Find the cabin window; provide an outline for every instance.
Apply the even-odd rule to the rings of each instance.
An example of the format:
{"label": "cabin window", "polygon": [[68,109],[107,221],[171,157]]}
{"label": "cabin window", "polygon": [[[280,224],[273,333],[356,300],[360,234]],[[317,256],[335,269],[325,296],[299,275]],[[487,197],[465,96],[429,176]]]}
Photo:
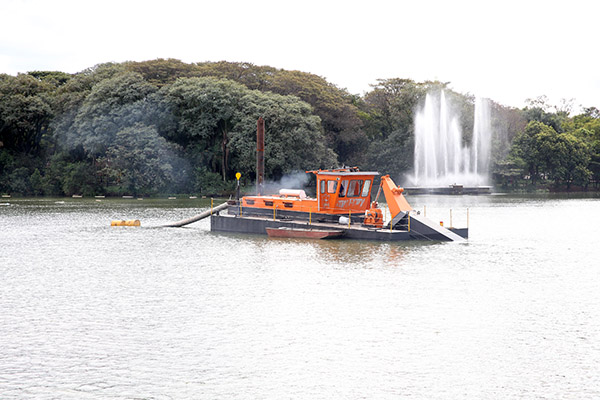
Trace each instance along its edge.
{"label": "cabin window", "polygon": [[357,197],[360,195],[361,191],[362,180],[351,180],[348,187],[347,194],[348,197]]}
{"label": "cabin window", "polygon": [[320,191],[321,193],[325,193],[325,188],[326,182],[325,180],[321,180],[320,183]]}
{"label": "cabin window", "polygon": [[366,180],[364,184],[362,192],[361,197],[365,197],[369,195],[371,180]]}
{"label": "cabin window", "polygon": [[337,183],[337,181],[332,180],[328,180],[330,181],[327,181],[327,192],[331,194],[332,194],[336,193]]}
{"label": "cabin window", "polygon": [[340,185],[339,192],[339,197],[345,197],[347,192],[348,186],[348,180],[343,180]]}
{"label": "cabin window", "polygon": [[284,203],[284,207],[289,208],[293,208],[293,203],[289,202],[284,202],[283,205]]}
{"label": "cabin window", "polygon": [[253,200],[247,199],[246,202],[248,205],[254,205],[255,201]]}

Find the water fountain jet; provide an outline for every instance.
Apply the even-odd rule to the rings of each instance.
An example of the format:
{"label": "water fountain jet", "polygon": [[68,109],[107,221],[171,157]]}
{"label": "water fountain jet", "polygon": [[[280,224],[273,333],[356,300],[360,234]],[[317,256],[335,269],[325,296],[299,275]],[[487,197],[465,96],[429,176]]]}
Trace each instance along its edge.
{"label": "water fountain jet", "polygon": [[414,174],[408,177],[410,182],[414,187],[407,188],[410,192],[443,193],[489,193],[491,189],[489,185],[489,171],[491,151],[491,133],[490,104],[488,99],[477,98],[475,104],[473,134],[470,144],[464,143],[462,132],[460,128],[460,115],[442,89],[438,94],[427,93],[424,102],[415,114],[415,131]]}

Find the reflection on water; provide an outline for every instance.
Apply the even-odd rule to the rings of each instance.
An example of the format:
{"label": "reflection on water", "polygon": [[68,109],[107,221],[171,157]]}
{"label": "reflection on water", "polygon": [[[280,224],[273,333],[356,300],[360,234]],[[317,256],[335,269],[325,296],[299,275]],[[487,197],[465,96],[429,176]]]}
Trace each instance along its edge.
{"label": "reflection on water", "polygon": [[[208,200],[168,200],[8,199],[0,209],[0,395],[4,398],[376,398],[599,398],[600,386],[595,373],[600,369],[600,270],[596,240],[600,235],[600,202],[594,198],[573,199],[551,196],[512,196],[454,197],[414,196],[410,202],[432,219],[448,221],[451,207],[455,226],[464,226],[469,208],[470,240],[466,243],[379,243],[339,240],[274,240],[263,236],[211,233],[207,219],[184,228],[156,228],[162,224],[193,215],[209,206]],[[141,219],[142,228],[109,226],[112,219]]]}
{"label": "reflection on water", "polygon": [[399,264],[406,251],[407,247],[415,244],[391,243],[356,241],[349,241],[341,239],[326,240],[294,239],[266,239],[272,243],[279,243],[281,251],[297,254],[310,255],[307,261],[326,263],[331,267],[348,268],[361,268],[390,267]]}

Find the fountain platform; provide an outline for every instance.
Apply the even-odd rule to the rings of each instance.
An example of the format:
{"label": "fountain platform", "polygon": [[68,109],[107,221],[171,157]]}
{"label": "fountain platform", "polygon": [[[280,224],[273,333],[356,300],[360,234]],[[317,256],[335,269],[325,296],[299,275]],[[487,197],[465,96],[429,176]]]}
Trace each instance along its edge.
{"label": "fountain platform", "polygon": [[415,195],[431,194],[438,195],[486,195],[492,193],[492,186],[466,186],[455,184],[444,186],[414,187],[404,187],[405,193]]}

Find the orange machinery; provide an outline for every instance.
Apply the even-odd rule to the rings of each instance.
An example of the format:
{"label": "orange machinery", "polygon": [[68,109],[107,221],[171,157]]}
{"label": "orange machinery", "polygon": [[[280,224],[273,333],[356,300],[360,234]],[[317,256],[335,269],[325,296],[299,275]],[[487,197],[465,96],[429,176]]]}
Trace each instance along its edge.
{"label": "orange machinery", "polygon": [[356,167],[324,170],[306,171],[316,175],[317,183],[316,198],[308,198],[303,190],[281,189],[277,195],[267,195],[245,196],[241,199],[241,208],[253,208],[294,211],[302,213],[337,215],[364,215],[363,224],[379,228],[383,226],[383,214],[377,203],[379,195],[383,191],[391,213],[393,226],[412,208],[402,194],[403,189],[396,186],[389,175],[382,176],[378,192],[375,201],[371,202],[371,192],[375,178],[380,173],[376,172],[363,172]]}

